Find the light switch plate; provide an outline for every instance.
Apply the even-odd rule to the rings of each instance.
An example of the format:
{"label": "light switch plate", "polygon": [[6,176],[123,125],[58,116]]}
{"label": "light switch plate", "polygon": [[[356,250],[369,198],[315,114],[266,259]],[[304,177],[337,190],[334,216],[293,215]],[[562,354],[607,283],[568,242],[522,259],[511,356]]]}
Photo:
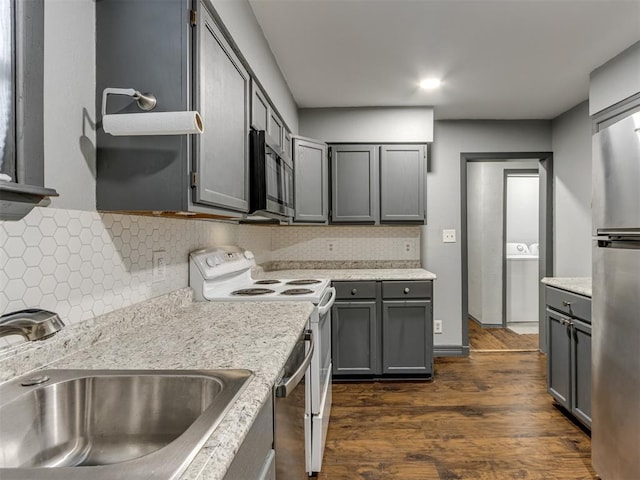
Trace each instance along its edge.
{"label": "light switch plate", "polygon": [[446,229],[444,230],[443,231],[443,243],[455,243],[456,241],[456,230],[454,229]]}

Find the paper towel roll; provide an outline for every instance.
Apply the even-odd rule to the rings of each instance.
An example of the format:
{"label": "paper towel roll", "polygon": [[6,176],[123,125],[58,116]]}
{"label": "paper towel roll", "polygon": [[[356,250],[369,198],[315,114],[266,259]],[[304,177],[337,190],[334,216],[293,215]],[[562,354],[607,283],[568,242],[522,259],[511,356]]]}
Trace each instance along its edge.
{"label": "paper towel roll", "polygon": [[104,115],[102,119],[103,128],[105,132],[115,136],[162,135],[201,134],[204,129],[202,118],[197,111],[181,111],[177,112],[164,112],[121,114],[112,114]]}

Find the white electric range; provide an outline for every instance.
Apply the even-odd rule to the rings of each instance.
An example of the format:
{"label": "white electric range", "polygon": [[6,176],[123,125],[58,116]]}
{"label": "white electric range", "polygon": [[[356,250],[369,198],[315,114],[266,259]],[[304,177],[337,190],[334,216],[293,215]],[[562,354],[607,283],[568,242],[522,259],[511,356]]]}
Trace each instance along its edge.
{"label": "white electric range", "polygon": [[305,434],[306,471],[310,475],[320,472],[329,420],[332,400],[331,384],[332,380],[331,345],[331,308],[335,300],[335,290],[328,279],[253,279],[250,271],[256,264],[252,253],[234,246],[222,246],[214,248],[194,251],[190,253],[189,269],[190,285],[193,289],[196,301],[308,301],[315,305],[308,327],[312,333],[314,348],[309,369],[305,376],[305,389],[306,405],[304,418]]}

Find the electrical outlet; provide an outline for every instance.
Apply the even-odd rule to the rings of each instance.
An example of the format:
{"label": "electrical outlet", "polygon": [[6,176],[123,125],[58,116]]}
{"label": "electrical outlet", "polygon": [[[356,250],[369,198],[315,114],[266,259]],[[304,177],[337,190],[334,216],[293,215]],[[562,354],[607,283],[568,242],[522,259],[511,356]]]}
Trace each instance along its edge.
{"label": "electrical outlet", "polygon": [[326,244],[326,251],[329,255],[334,254],[337,248],[337,241],[334,239],[327,239],[325,240]]}
{"label": "electrical outlet", "polygon": [[456,230],[454,229],[446,229],[444,230],[443,231],[443,243],[455,243],[456,241]]}
{"label": "electrical outlet", "polygon": [[434,333],[437,334],[442,334],[443,332],[443,327],[442,320],[434,320]]}
{"label": "electrical outlet", "polygon": [[152,262],[153,266],[152,270],[153,274],[153,283],[161,282],[165,281],[166,277],[166,251],[161,250],[152,252]]}
{"label": "electrical outlet", "polygon": [[410,253],[414,251],[416,249],[416,245],[415,240],[405,240],[404,243],[404,250],[406,253]]}

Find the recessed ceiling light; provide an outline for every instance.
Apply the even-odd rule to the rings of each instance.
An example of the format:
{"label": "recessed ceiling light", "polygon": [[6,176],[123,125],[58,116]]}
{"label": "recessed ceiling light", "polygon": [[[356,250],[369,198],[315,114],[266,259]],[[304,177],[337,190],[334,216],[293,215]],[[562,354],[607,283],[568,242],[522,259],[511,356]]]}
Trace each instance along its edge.
{"label": "recessed ceiling light", "polygon": [[419,84],[422,89],[424,89],[429,90],[439,88],[441,84],[441,80],[437,78],[428,78],[423,80]]}

